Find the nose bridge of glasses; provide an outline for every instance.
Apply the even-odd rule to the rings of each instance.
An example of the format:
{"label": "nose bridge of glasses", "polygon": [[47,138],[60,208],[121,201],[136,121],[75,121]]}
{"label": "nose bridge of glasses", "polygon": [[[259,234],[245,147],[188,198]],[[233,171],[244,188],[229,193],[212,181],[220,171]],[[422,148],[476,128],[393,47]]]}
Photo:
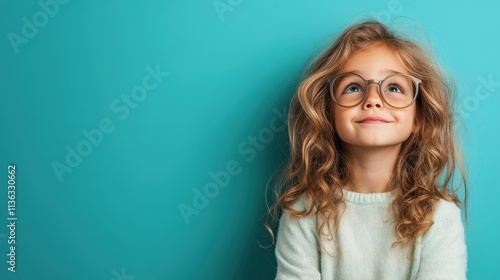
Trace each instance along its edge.
{"label": "nose bridge of glasses", "polygon": [[376,94],[376,96],[380,98],[380,94],[383,94],[380,91],[380,86],[382,82],[382,80],[368,79],[370,80],[366,80],[366,95],[371,95],[369,94],[370,90],[370,86],[371,84],[375,84],[376,85],[374,89]]}

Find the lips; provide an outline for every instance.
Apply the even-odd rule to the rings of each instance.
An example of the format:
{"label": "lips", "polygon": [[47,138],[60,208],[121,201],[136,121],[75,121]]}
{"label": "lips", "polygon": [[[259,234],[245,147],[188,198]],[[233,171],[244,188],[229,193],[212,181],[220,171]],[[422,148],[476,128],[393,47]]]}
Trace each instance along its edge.
{"label": "lips", "polygon": [[389,123],[389,121],[383,118],[374,116],[370,116],[370,117],[363,118],[363,119],[357,122],[358,123]]}

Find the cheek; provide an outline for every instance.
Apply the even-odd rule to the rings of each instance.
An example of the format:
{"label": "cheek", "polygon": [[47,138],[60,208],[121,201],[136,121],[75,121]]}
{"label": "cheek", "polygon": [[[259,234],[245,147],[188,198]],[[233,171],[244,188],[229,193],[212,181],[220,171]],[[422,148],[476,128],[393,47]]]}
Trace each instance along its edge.
{"label": "cheek", "polygon": [[409,124],[412,128],[412,130],[416,122],[416,110],[415,106],[412,106],[412,109],[408,115],[408,120]]}
{"label": "cheek", "polygon": [[334,111],[332,115],[333,116],[334,128],[337,134],[341,137],[349,128],[349,114],[346,112],[342,110],[337,108],[338,109]]}
{"label": "cheek", "polygon": [[413,131],[415,122],[414,116],[415,117],[413,113],[409,114],[403,114],[398,117],[399,118],[399,122],[401,125],[401,129],[408,132]]}

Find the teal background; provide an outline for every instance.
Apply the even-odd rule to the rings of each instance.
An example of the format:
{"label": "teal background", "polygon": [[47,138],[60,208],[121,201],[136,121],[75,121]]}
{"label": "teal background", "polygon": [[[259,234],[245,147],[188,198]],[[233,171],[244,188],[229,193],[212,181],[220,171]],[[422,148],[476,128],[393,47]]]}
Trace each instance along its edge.
{"label": "teal background", "polygon": [[[70,1],[59,8],[26,44],[19,44],[17,53],[7,36],[11,32],[21,35],[25,17],[33,23],[33,15],[43,10],[37,1],[2,1],[0,5],[0,168],[3,172],[0,194],[0,279],[136,279],[274,279],[276,265],[273,249],[265,250],[258,246],[257,239],[264,244],[270,240],[262,225],[266,209],[264,200],[265,184],[286,155],[286,130],[266,135],[271,120],[286,108],[305,65],[334,38],[346,24],[359,17],[377,15],[387,22],[390,18],[407,17],[421,24],[428,33],[439,60],[456,79],[460,94],[458,103],[462,108],[464,146],[470,181],[469,213],[470,225],[466,231],[468,250],[468,279],[494,279],[497,274],[499,244],[496,239],[499,234],[498,142],[500,125],[497,119],[500,84],[477,96],[475,89],[482,84],[481,77],[500,82],[499,3],[494,1],[350,1],[220,1],[231,8],[220,17],[211,1]],[[65,163],[68,145],[74,149],[85,137],[81,131],[96,129],[103,119],[109,119],[114,127],[70,173],[64,173],[60,182],[52,167],[53,162]],[[224,171],[229,162],[238,162],[240,171],[187,223],[179,209],[180,204],[192,205],[195,192],[214,180],[208,173]],[[16,211],[18,219],[16,230],[16,273],[7,272],[7,164],[16,164]],[[148,73],[146,66],[157,67],[170,74],[125,116],[112,110],[111,104],[140,84]],[[249,136],[271,139],[259,149],[251,148]]]}

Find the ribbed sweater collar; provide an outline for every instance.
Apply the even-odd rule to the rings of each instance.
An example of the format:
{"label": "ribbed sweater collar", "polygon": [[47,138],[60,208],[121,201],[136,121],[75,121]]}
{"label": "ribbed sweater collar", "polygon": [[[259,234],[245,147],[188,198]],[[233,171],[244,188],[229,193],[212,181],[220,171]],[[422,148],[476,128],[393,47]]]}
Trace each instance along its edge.
{"label": "ribbed sweater collar", "polygon": [[371,193],[363,193],[355,192],[343,189],[342,190],[344,195],[344,199],[347,201],[357,204],[389,204],[394,198],[395,197],[393,192]]}

